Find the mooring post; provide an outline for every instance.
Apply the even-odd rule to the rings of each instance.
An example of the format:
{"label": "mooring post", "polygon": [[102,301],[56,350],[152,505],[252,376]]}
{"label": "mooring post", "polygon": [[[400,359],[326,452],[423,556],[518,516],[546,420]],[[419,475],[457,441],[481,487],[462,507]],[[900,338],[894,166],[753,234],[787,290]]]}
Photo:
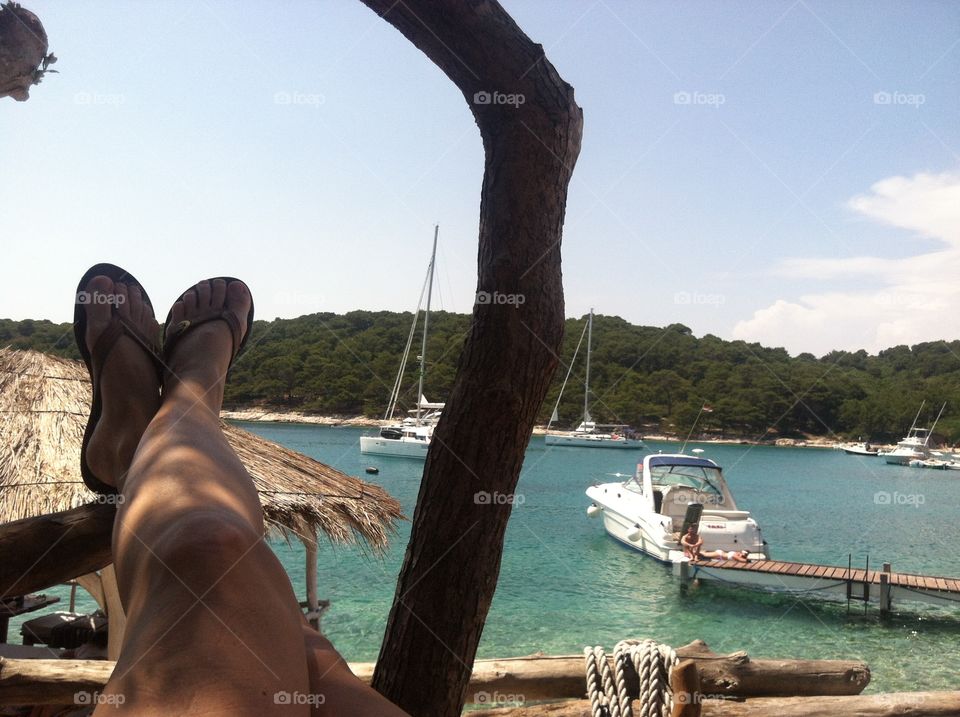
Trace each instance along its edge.
{"label": "mooring post", "polygon": [[883,563],[882,570],[880,577],[880,614],[882,618],[887,617],[891,608],[891,596],[890,583],[891,563]]}

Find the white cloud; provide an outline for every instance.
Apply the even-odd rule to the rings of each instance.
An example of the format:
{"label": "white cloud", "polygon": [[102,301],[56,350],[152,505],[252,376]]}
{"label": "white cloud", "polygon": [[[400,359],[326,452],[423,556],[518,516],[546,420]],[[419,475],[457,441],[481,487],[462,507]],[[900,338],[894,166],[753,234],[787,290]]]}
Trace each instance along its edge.
{"label": "white cloud", "polygon": [[867,280],[881,288],[873,290],[809,294],[792,301],[780,299],[734,326],[733,337],[786,348],[793,353],[807,351],[820,355],[836,349],[876,351],[894,345],[960,337],[960,172],[936,174],[921,173],[910,177],[890,177],[874,184],[869,193],[851,198],[847,204],[852,210],[872,220],[909,231],[915,237],[942,241],[941,249],[898,259],[864,256],[840,259],[794,258],[786,260],[775,270],[778,274],[795,278],[840,279],[847,277]]}

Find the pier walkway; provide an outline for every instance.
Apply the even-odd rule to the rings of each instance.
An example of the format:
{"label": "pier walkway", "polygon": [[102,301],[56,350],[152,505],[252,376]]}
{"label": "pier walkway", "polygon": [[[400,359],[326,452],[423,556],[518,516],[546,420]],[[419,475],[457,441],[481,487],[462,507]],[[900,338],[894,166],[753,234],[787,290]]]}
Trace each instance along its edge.
{"label": "pier walkway", "polygon": [[792,593],[805,593],[822,592],[851,600],[879,603],[881,614],[889,611],[894,600],[906,600],[960,606],[960,578],[945,577],[893,572],[888,563],[880,570],[857,568],[770,560],[742,561],[718,559],[710,559],[678,564],[680,577],[689,579],[697,578]]}

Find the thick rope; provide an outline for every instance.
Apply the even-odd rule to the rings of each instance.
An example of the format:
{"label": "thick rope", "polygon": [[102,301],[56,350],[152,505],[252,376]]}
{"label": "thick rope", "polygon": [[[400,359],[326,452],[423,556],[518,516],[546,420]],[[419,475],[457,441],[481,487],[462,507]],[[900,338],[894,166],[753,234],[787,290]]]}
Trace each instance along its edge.
{"label": "thick rope", "polygon": [[[614,667],[612,671],[602,647],[584,648],[587,694],[591,704],[591,717],[669,717],[673,707],[673,699],[669,684],[670,673],[679,660],[673,648],[649,640],[622,640],[614,647]],[[638,682],[639,690],[635,704],[631,704],[631,697],[627,688],[627,681],[632,678]]]}

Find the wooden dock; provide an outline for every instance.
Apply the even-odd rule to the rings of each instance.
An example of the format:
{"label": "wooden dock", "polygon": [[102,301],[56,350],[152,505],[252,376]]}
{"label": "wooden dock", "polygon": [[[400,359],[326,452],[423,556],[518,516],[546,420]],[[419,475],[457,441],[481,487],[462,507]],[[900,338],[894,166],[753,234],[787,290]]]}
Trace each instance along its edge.
{"label": "wooden dock", "polygon": [[882,614],[887,613],[895,600],[917,601],[941,605],[960,606],[960,578],[945,577],[893,572],[889,564],[883,564],[882,569],[856,568],[770,560],[742,561],[718,559],[709,559],[676,564],[680,578],[707,580],[794,594],[809,594],[824,593],[831,596],[870,603],[877,603]]}

